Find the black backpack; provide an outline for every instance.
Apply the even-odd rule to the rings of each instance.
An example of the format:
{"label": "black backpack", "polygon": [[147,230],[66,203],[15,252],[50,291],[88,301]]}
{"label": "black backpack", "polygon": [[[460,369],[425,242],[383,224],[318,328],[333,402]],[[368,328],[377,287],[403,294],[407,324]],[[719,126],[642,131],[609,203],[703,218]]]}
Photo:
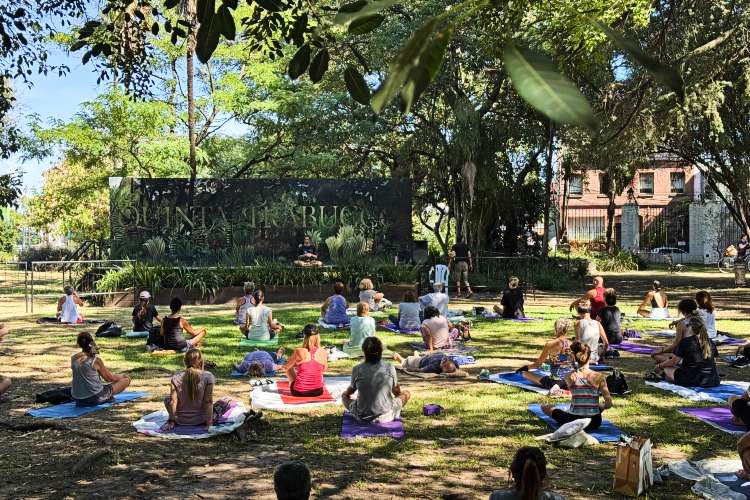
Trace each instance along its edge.
{"label": "black backpack", "polygon": [[620,370],[614,369],[612,373],[607,376],[606,382],[610,393],[614,395],[622,395],[629,394],[631,391],[624,375]]}
{"label": "black backpack", "polygon": [[95,334],[98,337],[119,337],[123,335],[123,330],[120,326],[115,323],[111,321],[107,321],[100,326],[97,330]]}

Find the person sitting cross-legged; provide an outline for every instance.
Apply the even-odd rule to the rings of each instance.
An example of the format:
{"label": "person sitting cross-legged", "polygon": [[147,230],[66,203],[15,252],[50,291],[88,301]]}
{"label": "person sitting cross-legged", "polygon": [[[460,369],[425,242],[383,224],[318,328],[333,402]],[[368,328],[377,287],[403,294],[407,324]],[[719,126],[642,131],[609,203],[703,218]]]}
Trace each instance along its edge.
{"label": "person sitting cross-legged", "polygon": [[[161,325],[161,332],[164,342],[164,348],[168,350],[174,350],[178,352],[185,352],[191,348],[200,346],[207,332],[206,327],[195,328],[180,314],[182,309],[182,300],[178,297],[174,297],[170,303],[170,308],[171,314],[163,319]],[[186,331],[192,338],[185,339],[183,335]]]}
{"label": "person sitting cross-legged", "polygon": [[169,415],[169,420],[162,429],[166,431],[171,430],[176,425],[204,425],[207,431],[211,426],[213,422],[213,390],[215,383],[215,378],[212,373],[204,369],[204,361],[200,350],[191,348],[184,355],[185,370],[179,372],[172,376],[170,383],[170,395],[163,401]]}
{"label": "person sitting cross-legged", "polygon": [[616,305],[617,301],[616,291],[612,288],[607,288],[604,293],[605,307],[599,310],[597,320],[601,325],[610,344],[619,344],[623,341],[623,336],[621,324],[622,318],[622,314],[620,310]]}
{"label": "person sitting cross-legged", "polygon": [[443,353],[436,353],[423,355],[415,351],[414,354],[405,358],[398,353],[394,353],[393,357],[395,361],[399,363],[404,370],[412,372],[423,373],[448,374],[455,373],[458,368],[457,364],[447,355]]}
{"label": "person sitting cross-legged", "polygon": [[[77,338],[77,345],[81,348],[81,352],[77,353],[71,357],[72,380],[71,395],[77,406],[96,406],[111,401],[115,395],[125,390],[130,385],[130,380],[127,376],[114,374],[108,370],[101,358],[97,356],[97,347],[91,334],[87,332],[81,332]],[[109,383],[103,385],[102,379]]]}
{"label": "person sitting cross-legged", "polygon": [[330,296],[326,299],[321,307],[321,317],[325,323],[336,325],[347,325],[351,322],[347,314],[348,303],[346,299],[343,295],[345,288],[344,282],[336,281],[333,287],[334,294]]}
{"label": "person sitting cross-legged", "polygon": [[[410,399],[410,392],[401,389],[398,383],[395,367],[390,363],[382,362],[383,344],[377,337],[368,337],[362,346],[365,357],[365,361],[353,368],[350,385],[343,394],[342,401],[344,405],[358,421],[374,421],[380,423],[387,423],[399,418],[402,409]],[[356,393],[356,399],[351,397]]]}
{"label": "person sitting cross-legged", "polygon": [[402,331],[417,331],[420,327],[422,319],[420,316],[421,310],[416,294],[413,290],[409,290],[404,293],[403,299],[398,308],[398,315],[389,315],[389,321]]}
{"label": "person sitting cross-legged", "polygon": [[79,308],[85,305],[78,294],[71,285],[64,286],[64,295],[58,300],[57,309],[57,320],[64,324],[72,324],[83,323],[84,319],[83,315],[80,313]]}
{"label": "person sitting cross-legged", "polygon": [[419,302],[422,309],[422,317],[425,309],[428,307],[435,307],[441,315],[446,316],[448,315],[449,297],[447,293],[443,292],[443,283],[437,282],[433,284],[431,292],[419,297]]}
{"label": "person sitting cross-legged", "polygon": [[245,282],[243,285],[243,289],[244,295],[236,300],[235,309],[235,324],[237,324],[242,334],[246,335],[247,332],[245,324],[246,324],[247,313],[250,308],[255,306],[255,300],[252,293],[255,291],[255,284],[252,282]]}
{"label": "person sitting cross-legged", "polygon": [[546,460],[542,451],[536,447],[521,447],[514,455],[510,468],[510,474],[514,483],[513,490],[501,490],[495,491],[490,495],[489,500],[566,500],[563,496],[543,489],[545,479],[547,474],[546,469]]}
{"label": "person sitting cross-legged", "polygon": [[668,297],[664,290],[662,284],[657,280],[652,281],[652,289],[645,294],[643,301],[638,307],[637,314],[645,318],[658,319],[662,319],[669,318],[668,301]]}
{"label": "person sitting cross-legged", "polygon": [[[571,393],[572,401],[569,410],[565,411],[548,404],[542,405],[542,412],[551,417],[560,425],[577,420],[587,418],[592,420],[583,430],[589,431],[598,429],[602,422],[602,411],[612,407],[612,399],[606,381],[606,375],[589,369],[589,363],[591,355],[591,350],[587,344],[577,341],[571,345],[571,351],[578,368],[570,373],[565,378],[565,382]],[[599,404],[600,395],[604,400],[604,405]]]}
{"label": "person sitting cross-legged", "polygon": [[253,298],[256,305],[247,309],[245,325],[246,338],[251,340],[264,341],[268,341],[274,338],[279,332],[283,331],[284,326],[273,318],[272,309],[264,304],[265,296],[263,290],[258,289],[253,292]]}
{"label": "person sitting cross-legged", "polygon": [[[515,371],[522,374],[524,378],[550,391],[556,384],[562,390],[568,389],[565,379],[574,369],[570,346],[567,336],[572,328],[571,320],[560,318],[554,323],[554,332],[555,338],[546,342],[540,356],[533,362],[523,366]],[[540,367],[547,362],[550,366],[550,375],[541,376],[530,371]]]}
{"label": "person sitting cross-legged", "polygon": [[274,489],[276,494],[277,500],[308,500],[312,489],[312,484],[310,471],[304,463],[299,461],[291,461],[282,463],[275,469],[273,478],[274,482]]}
{"label": "person sitting cross-legged", "polygon": [[496,313],[501,315],[505,319],[525,318],[524,305],[524,296],[523,291],[519,286],[520,282],[519,278],[512,276],[509,280],[506,288],[502,293],[500,305],[494,305],[493,309]]}
{"label": "person sitting cross-legged", "polygon": [[436,308],[429,306],[424,311],[425,318],[421,326],[421,334],[425,345],[430,352],[438,350],[452,347],[451,334],[451,329],[450,324],[446,318],[440,314]]}
{"label": "person sitting cross-legged", "polygon": [[342,350],[351,356],[362,356],[361,346],[365,339],[374,335],[376,328],[375,321],[369,314],[369,305],[365,302],[361,302],[357,304],[357,316],[351,318],[350,325],[350,339],[342,345]]}
{"label": "person sitting cross-legged", "polygon": [[737,445],[737,450],[739,454],[743,468],[737,471],[736,475],[743,481],[750,481],[750,432],[748,432],[739,439]]}
{"label": "person sitting cross-legged", "polygon": [[579,318],[575,323],[576,340],[584,343],[588,345],[591,351],[591,362],[596,365],[607,351],[609,346],[609,341],[601,323],[591,317],[590,313],[591,309],[591,305],[590,301],[586,300],[578,303],[576,310],[578,314]]}
{"label": "person sitting cross-legged", "polygon": [[360,281],[359,288],[360,289],[359,296],[360,302],[366,302],[372,312],[383,311],[392,306],[392,302],[384,297],[384,293],[374,290],[374,286],[372,282],[368,277]]}
{"label": "person sitting cross-legged", "polygon": [[324,380],[323,375],[327,367],[328,361],[327,350],[320,347],[320,337],[318,327],[313,324],[307,324],[303,330],[304,338],[302,346],[295,349],[284,368],[289,381],[291,395],[298,397],[316,397],[322,395],[324,391]]}

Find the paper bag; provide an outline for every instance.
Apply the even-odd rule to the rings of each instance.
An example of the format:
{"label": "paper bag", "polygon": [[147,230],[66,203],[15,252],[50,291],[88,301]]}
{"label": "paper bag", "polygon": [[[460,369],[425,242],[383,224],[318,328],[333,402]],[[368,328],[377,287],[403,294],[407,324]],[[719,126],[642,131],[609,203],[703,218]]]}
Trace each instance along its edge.
{"label": "paper bag", "polygon": [[650,438],[635,438],[629,443],[620,444],[617,449],[613,490],[629,496],[638,496],[653,484],[653,469]]}

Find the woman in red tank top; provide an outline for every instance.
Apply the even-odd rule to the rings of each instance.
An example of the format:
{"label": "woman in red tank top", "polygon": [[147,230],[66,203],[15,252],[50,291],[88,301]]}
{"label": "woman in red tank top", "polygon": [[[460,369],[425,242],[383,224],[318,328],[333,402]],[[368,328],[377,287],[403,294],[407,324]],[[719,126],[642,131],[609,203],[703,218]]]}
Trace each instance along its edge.
{"label": "woman in red tank top", "polygon": [[322,395],[324,388],[323,374],[327,366],[327,351],[320,347],[320,338],[317,326],[309,323],[303,330],[304,336],[303,346],[295,349],[285,367],[286,373],[290,383],[290,390],[293,396],[302,397],[313,397]]}

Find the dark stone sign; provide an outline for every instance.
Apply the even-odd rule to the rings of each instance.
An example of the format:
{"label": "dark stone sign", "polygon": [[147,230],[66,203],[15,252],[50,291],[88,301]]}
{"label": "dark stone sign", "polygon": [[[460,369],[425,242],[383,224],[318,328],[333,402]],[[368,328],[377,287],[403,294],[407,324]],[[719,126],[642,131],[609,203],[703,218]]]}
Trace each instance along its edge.
{"label": "dark stone sign", "polygon": [[110,178],[112,257],[150,257],[168,261],[191,263],[215,263],[232,260],[241,261],[261,257],[293,261],[304,236],[309,235],[324,258],[355,249],[362,253],[392,258],[399,251],[409,249],[412,241],[411,208],[411,188],[408,180],[392,179],[371,180],[277,179],[198,179],[190,202],[189,180],[185,179],[156,179]]}

